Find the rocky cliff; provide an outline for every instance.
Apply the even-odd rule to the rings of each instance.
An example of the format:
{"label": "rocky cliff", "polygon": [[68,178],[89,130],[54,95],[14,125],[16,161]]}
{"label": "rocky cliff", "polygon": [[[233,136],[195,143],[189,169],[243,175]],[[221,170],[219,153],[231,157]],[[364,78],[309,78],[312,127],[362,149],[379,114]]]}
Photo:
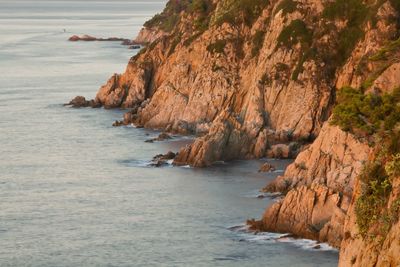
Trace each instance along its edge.
{"label": "rocky cliff", "polygon": [[[199,136],[193,144],[182,149],[174,161],[175,165],[207,166],[216,161],[243,158],[280,157],[298,157],[285,173],[264,190],[284,192],[283,199],[267,209],[262,219],[253,226],[267,231],[286,232],[326,242],[341,248],[341,265],[346,266],[356,265],[363,266],[366,261],[381,266],[395,266],[395,259],[387,265],[378,255],[398,256],[398,223],[394,221],[379,246],[358,235],[360,225],[355,223],[357,198],[363,197],[361,175],[376,153],[377,139],[372,129],[378,128],[375,115],[359,106],[347,104],[334,108],[338,115],[330,119],[338,95],[343,94],[356,103],[368,101],[369,105],[382,106],[373,97],[382,95],[381,102],[397,97],[385,95],[400,85],[399,48],[400,2],[396,0],[218,0],[170,1],[163,12],[147,22],[138,38],[142,43],[147,42],[148,46],[130,60],[124,74],[114,74],[100,90],[92,103],[107,108],[129,108],[123,122],[146,127]],[[390,184],[391,190],[385,201],[387,208],[398,199],[397,182],[393,180]],[[380,120],[390,113],[387,109],[380,113]],[[394,129],[400,119],[394,115]],[[357,94],[350,90],[346,86],[355,87]],[[395,154],[386,157],[390,163]],[[389,105],[397,106],[394,99]]]}
{"label": "rocky cliff", "polygon": [[[384,144],[398,138],[398,128],[399,118],[396,114],[392,119],[391,113],[398,113],[398,102],[396,89],[391,95],[392,90],[400,87],[400,73],[398,68],[400,45],[397,33],[399,25],[390,23],[395,17],[398,22],[398,4],[381,1],[376,10],[377,19],[372,26],[372,22],[365,24],[363,37],[357,44],[344,65],[336,74],[336,88],[351,86],[359,89],[338,89],[338,102],[345,102],[337,106],[333,119],[326,123],[315,142],[298,156],[293,164],[289,166],[284,175],[267,186],[264,190],[284,192],[285,196],[266,211],[261,221],[252,226],[268,231],[288,232],[329,243],[341,249],[340,266],[398,266],[400,238],[396,234],[398,230],[399,200],[397,179],[381,178],[378,172],[369,170],[369,165],[379,159],[378,166],[386,166],[387,162],[400,161],[395,155],[400,149],[393,144],[389,150]],[[385,103],[387,98],[389,108],[380,110]],[[385,234],[375,229],[385,227]],[[381,169],[382,177],[387,177],[386,171]],[[377,219],[380,215],[384,218],[384,222]],[[367,218],[376,218],[370,223]],[[390,215],[384,212],[391,209]],[[331,126],[335,123],[341,127]],[[378,211],[368,213],[371,209]]]}

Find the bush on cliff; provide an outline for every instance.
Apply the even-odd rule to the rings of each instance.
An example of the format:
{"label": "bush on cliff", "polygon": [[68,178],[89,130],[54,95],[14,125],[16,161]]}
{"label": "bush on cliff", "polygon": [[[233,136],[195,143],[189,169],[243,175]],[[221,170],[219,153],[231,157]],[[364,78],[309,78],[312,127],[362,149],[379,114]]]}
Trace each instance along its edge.
{"label": "bush on cliff", "polygon": [[215,24],[219,26],[224,23],[228,23],[232,25],[238,25],[243,22],[248,26],[251,26],[260,15],[266,6],[269,5],[269,0],[228,0],[225,4],[224,8],[221,13],[216,16]]}
{"label": "bush on cliff", "polygon": [[383,237],[388,233],[392,225],[397,222],[400,209],[400,200],[395,201],[389,205],[389,197],[391,192],[394,179],[398,179],[400,171],[400,88],[395,89],[392,93],[376,94],[365,94],[360,90],[346,87],[339,90],[337,98],[338,103],[334,109],[331,123],[339,126],[345,131],[351,132],[357,136],[366,137],[375,150],[374,160],[366,164],[360,178],[362,185],[362,189],[361,194],[357,200],[355,206],[356,220],[360,233],[363,238],[382,236]]}
{"label": "bush on cliff", "polygon": [[399,133],[392,136],[386,136],[381,148],[376,148],[380,151],[376,153],[374,161],[367,163],[360,177],[362,188],[361,194],[357,200],[355,206],[356,220],[359,230],[360,235],[364,238],[368,238],[385,237],[391,228],[398,220],[400,209],[400,198],[389,203],[389,198],[392,191],[392,186],[395,179],[399,179],[400,169],[400,160],[399,147],[397,147],[397,154],[392,154],[388,144],[396,138],[400,137]]}
{"label": "bush on cliff", "polygon": [[378,132],[380,130],[388,131],[393,130],[400,121],[400,88],[395,89],[392,93],[386,93],[382,95],[374,94],[363,94],[361,90],[354,89],[349,87],[346,87],[339,90],[337,98],[338,103],[333,110],[333,118],[332,123],[341,127],[345,131],[349,131],[353,133],[364,135],[371,135]]}
{"label": "bush on cliff", "polygon": [[144,24],[144,26],[149,28],[156,27],[166,32],[171,32],[175,27],[180,20],[180,13],[183,11],[188,12],[193,14],[196,18],[194,22],[194,26],[198,29],[204,30],[208,27],[209,17],[208,16],[212,9],[213,5],[211,0],[170,0],[166,5],[165,9],[161,13],[156,15],[151,19]]}
{"label": "bush on cliff", "polygon": [[299,3],[293,0],[283,0],[278,6],[276,9],[275,13],[277,13],[282,10],[284,16],[285,15],[291,13],[293,13],[297,8],[298,4]]}
{"label": "bush on cliff", "polygon": [[227,41],[225,40],[218,40],[213,43],[207,46],[207,51],[211,53],[216,53],[223,54],[224,52],[225,47],[227,43]]}
{"label": "bush on cliff", "polygon": [[357,43],[362,37],[364,35],[362,27],[367,18],[368,10],[367,6],[363,2],[362,0],[336,0],[335,2],[328,4],[324,10],[323,15],[326,18],[331,20],[335,19],[339,19],[346,20],[347,24],[345,28],[339,33],[338,40],[338,56],[337,60],[339,65],[344,63],[350,55],[354,48]]}
{"label": "bush on cliff", "polygon": [[265,33],[266,32],[258,30],[254,35],[252,39],[252,45],[253,43],[252,52],[251,50],[252,57],[254,57],[258,56],[263,45],[265,37]]}

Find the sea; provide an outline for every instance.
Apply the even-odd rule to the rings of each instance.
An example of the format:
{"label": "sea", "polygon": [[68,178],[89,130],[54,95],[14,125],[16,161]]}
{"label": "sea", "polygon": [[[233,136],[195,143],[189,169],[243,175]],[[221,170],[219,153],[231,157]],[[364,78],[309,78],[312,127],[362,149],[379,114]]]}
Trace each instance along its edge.
{"label": "sea", "polygon": [[265,160],[222,162],[205,169],[166,166],[159,168],[149,166],[151,158],[157,154],[178,150],[193,140],[192,136],[177,136],[165,142],[145,143],[147,139],[157,136],[157,131],[130,126],[114,128],[111,123],[122,118],[124,110],[74,109],[62,105],[78,94],[93,99],[99,87],[114,73],[123,72],[128,61],[139,50],[131,50],[117,42],[68,42],[70,35],[89,34],[98,37],[113,37],[134,38],[145,21],[163,9],[166,1],[148,0],[113,1],[99,0],[84,1],[36,0],[0,0],[0,266],[34,266],[42,267],[73,266],[290,266],[337,266],[339,252],[327,245],[282,234],[262,233],[256,234],[248,232],[245,226],[246,219],[260,218],[266,208],[278,200],[276,196],[260,196],[260,189],[282,173],[290,161],[270,160],[278,169],[273,173],[259,173],[258,169]]}

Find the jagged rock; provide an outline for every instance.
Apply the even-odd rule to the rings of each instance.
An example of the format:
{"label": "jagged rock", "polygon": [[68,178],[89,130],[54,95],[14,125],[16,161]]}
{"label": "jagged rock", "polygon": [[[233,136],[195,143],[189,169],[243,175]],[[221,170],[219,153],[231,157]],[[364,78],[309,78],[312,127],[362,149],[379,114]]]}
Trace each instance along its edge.
{"label": "jagged rock", "polygon": [[75,98],[71,100],[68,104],[64,104],[66,105],[70,105],[76,108],[87,107],[89,106],[89,101],[87,101],[85,97],[81,96],[76,96]]}
{"label": "jagged rock", "polygon": [[114,122],[112,126],[115,127],[117,127],[125,125],[123,121],[118,121],[118,120]]}
{"label": "jagged rock", "polygon": [[[265,213],[262,220],[261,229],[265,231],[281,232],[284,233],[289,232],[302,237],[328,242],[334,246],[339,247],[342,237],[342,226],[330,223],[335,213],[343,223],[346,214],[343,211],[342,197],[337,193],[323,185],[313,184],[311,187],[301,186],[289,191],[283,200],[274,203]],[[338,218],[333,221],[338,221]],[[325,228],[330,230],[323,230]]]}
{"label": "jagged rock", "polygon": [[387,90],[385,91],[391,90],[395,88],[400,87],[400,63],[395,63],[387,68],[381,75],[377,78],[372,86],[373,89],[380,90]]}
{"label": "jagged rock", "polygon": [[166,141],[164,140],[172,139],[172,138],[169,134],[165,133],[161,133],[157,138],[150,139],[145,141],[145,142],[152,143],[156,141]]}
{"label": "jagged rock", "polygon": [[122,45],[135,45],[136,43],[137,42],[124,38],[113,37],[107,38],[98,38],[88,35],[84,35],[80,36],[76,35],[74,35],[69,38],[69,41],[73,42],[82,41],[122,41]]}
{"label": "jagged rock", "polygon": [[259,172],[272,172],[276,170],[276,168],[271,164],[267,162],[268,163],[265,163],[260,167]]}
{"label": "jagged rock", "polygon": [[69,40],[70,41],[74,42],[79,41],[95,41],[96,39],[97,38],[87,35],[80,36],[76,35],[74,35],[70,37]]}
{"label": "jagged rock", "polygon": [[129,49],[136,50],[134,49],[139,49],[142,47],[139,45],[131,45],[130,44]]}
{"label": "jagged rock", "polygon": [[284,144],[276,144],[278,145],[273,145],[267,152],[267,157],[272,158],[282,159],[286,159],[289,158],[290,154],[289,146]]}
{"label": "jagged rock", "polygon": [[153,157],[152,164],[151,162],[150,166],[157,167],[161,167],[168,164],[168,161],[173,159],[178,155],[171,151],[167,152],[169,153],[164,154],[160,154]]}
{"label": "jagged rock", "polygon": [[324,126],[320,134],[313,144],[305,150],[299,154],[294,163],[287,168],[284,175],[279,177],[267,187],[267,191],[285,191],[295,186],[304,185],[309,186],[315,182],[327,185],[330,188],[343,193],[351,197],[356,177],[360,172],[371,150],[367,144],[358,140],[352,135],[343,131],[338,127],[329,125],[329,121]]}
{"label": "jagged rock", "polygon": [[280,232],[290,232],[303,237],[314,239],[339,247],[343,236],[343,225],[350,202],[356,177],[360,174],[364,163],[368,158],[371,150],[368,144],[361,142],[350,134],[326,123],[322,129],[320,134],[311,146],[299,154],[294,163],[287,168],[284,175],[279,177],[265,188],[266,192],[283,192],[287,193],[284,199],[274,204],[268,208],[262,219],[263,227],[269,231]]}
{"label": "jagged rock", "polygon": [[208,166],[219,159],[231,159],[236,158],[243,152],[242,149],[245,149],[244,142],[247,137],[242,135],[236,128],[239,122],[236,119],[229,111],[225,111],[216,119],[210,129],[210,133],[205,136],[196,140],[193,144],[187,146],[180,151],[178,156],[174,159],[174,165],[189,165],[197,167],[203,167]]}
{"label": "jagged rock", "polygon": [[168,34],[158,29],[144,28],[142,28],[138,35],[135,39],[135,42],[139,44],[144,44],[151,43],[160,38]]}
{"label": "jagged rock", "polygon": [[94,100],[87,101],[84,96],[77,96],[67,104],[64,104],[64,106],[71,106],[75,108],[90,107],[94,108],[98,108],[102,105]]}

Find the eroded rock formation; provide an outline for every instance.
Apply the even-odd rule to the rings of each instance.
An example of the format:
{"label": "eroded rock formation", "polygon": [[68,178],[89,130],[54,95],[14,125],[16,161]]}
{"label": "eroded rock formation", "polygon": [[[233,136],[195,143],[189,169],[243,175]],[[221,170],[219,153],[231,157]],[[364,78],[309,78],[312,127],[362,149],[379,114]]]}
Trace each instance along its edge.
{"label": "eroded rock formation", "polygon": [[337,127],[325,124],[320,134],[313,144],[299,155],[293,164],[288,167],[284,175],[278,178],[266,187],[265,191],[272,192],[288,192],[282,200],[275,203],[264,213],[262,228],[268,231],[287,232],[328,243],[336,247],[340,246],[343,235],[343,226],[352,196],[355,182],[370,154],[370,146],[355,139],[351,134],[344,132]]}

